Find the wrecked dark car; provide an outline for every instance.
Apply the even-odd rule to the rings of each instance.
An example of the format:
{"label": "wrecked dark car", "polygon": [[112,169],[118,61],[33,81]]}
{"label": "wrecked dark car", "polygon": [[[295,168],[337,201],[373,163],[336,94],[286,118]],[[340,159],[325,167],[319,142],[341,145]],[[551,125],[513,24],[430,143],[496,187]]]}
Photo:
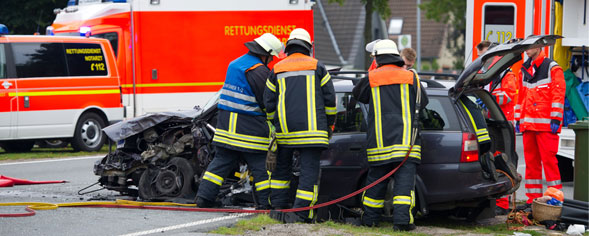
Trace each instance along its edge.
{"label": "wrecked dark car", "polygon": [[[420,111],[420,124],[422,132],[422,164],[417,168],[416,187],[416,210],[424,214],[434,211],[452,210],[467,218],[475,218],[485,212],[493,212],[494,199],[516,191],[520,180],[515,172],[511,173],[514,184],[503,174],[496,174],[493,160],[480,154],[474,128],[469,121],[466,110],[458,103],[459,99],[482,100],[486,106],[486,121],[492,144],[491,153],[501,153],[512,166],[517,166],[518,158],[515,149],[515,135],[512,127],[488,91],[481,89],[500,73],[520,58],[522,52],[529,48],[540,47],[553,44],[555,39],[548,36],[541,36],[517,43],[500,45],[491,49],[468,66],[458,78],[455,86],[449,89],[424,81],[430,103]],[[214,156],[214,148],[210,145],[215,128],[217,95],[202,109],[183,112],[150,114],[107,127],[103,130],[117,144],[117,149],[95,164],[94,171],[103,187],[146,200],[159,201],[193,202],[202,174]],[[328,149],[322,152],[321,164],[320,189],[318,203],[329,201],[346,195],[364,186],[368,167],[366,159],[366,129],[367,105],[356,102],[352,96],[353,81],[334,75],[338,111],[333,135]],[[217,198],[226,205],[253,205],[252,189],[247,172],[247,166],[241,164],[236,167],[235,176],[227,177]],[[319,209],[318,216],[324,219],[339,217],[347,210],[361,207],[360,195],[335,205]],[[385,215],[391,215],[392,203],[391,199],[385,202]],[[291,184],[296,184],[297,170],[295,166]],[[387,192],[392,193],[392,181]]]}

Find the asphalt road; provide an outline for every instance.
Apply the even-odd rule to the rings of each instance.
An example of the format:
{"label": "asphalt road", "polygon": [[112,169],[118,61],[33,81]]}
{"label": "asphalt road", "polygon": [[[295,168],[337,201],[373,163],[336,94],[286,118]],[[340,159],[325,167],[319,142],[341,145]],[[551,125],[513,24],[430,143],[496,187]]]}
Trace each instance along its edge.
{"label": "asphalt road", "polygon": [[[151,234],[166,235],[196,235],[207,232],[218,227],[231,225],[239,219],[248,216],[231,214],[166,211],[125,209],[71,208],[62,208],[54,210],[37,211],[36,215],[31,217],[9,218],[0,218],[0,235],[147,235]],[[78,190],[97,181],[97,177],[92,172],[93,163],[101,157],[77,158],[26,162],[0,163],[0,175],[33,180],[66,180],[70,182],[63,184],[37,185],[27,185],[8,188],[0,188],[0,202],[47,202],[51,203],[74,202],[83,202],[95,197],[117,198],[114,191],[102,191],[82,196],[77,195]],[[525,171],[525,165],[523,157],[522,136],[517,136],[517,151],[520,157],[518,172],[523,175]],[[17,213],[24,212],[24,207],[20,206],[0,207],[0,213]],[[573,198],[573,182],[566,182],[563,189],[566,198]],[[525,200],[525,191],[523,183],[517,193],[517,200]]]}
{"label": "asphalt road", "polygon": [[[61,208],[54,210],[36,211],[36,215],[29,217],[7,218],[0,218],[0,235],[147,235],[151,234],[166,235],[198,235],[219,227],[233,224],[239,219],[248,216],[231,214],[147,210],[100,208]],[[82,196],[77,195],[78,190],[97,181],[97,177],[92,172],[93,163],[101,157],[88,157],[45,161],[10,163],[0,163],[0,175],[31,180],[67,180],[69,183],[59,184],[14,186],[9,188],[0,188],[0,202],[45,202],[52,203],[75,202],[84,202],[93,197],[116,197],[114,191],[102,191]],[[0,213],[25,213],[24,206],[0,207]]]}

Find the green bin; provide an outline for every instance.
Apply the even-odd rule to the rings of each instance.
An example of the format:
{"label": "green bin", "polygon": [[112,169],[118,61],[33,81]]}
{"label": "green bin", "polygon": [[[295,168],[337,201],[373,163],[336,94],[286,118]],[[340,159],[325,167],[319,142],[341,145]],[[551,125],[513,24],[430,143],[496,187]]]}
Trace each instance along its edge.
{"label": "green bin", "polygon": [[575,131],[575,150],[574,173],[574,199],[582,201],[589,202],[589,176],[588,172],[589,166],[589,121],[585,120],[581,121],[578,121],[575,123],[567,126]]}

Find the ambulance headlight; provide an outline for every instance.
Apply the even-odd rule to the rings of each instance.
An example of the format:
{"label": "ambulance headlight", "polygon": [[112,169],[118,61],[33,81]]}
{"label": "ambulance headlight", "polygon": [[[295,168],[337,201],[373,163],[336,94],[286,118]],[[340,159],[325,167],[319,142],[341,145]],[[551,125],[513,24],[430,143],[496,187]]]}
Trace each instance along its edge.
{"label": "ambulance headlight", "polygon": [[90,27],[80,27],[80,36],[85,36],[90,33],[91,30]]}

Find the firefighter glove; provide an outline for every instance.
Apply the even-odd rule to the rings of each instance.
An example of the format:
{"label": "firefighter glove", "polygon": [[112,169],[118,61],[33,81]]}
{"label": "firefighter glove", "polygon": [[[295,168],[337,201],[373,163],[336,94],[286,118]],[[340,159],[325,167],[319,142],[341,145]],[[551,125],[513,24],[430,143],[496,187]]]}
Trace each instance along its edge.
{"label": "firefighter glove", "polygon": [[560,121],[552,119],[550,125],[551,123],[550,128],[551,126],[551,132],[554,134],[556,134],[560,126]]}
{"label": "firefighter glove", "polygon": [[515,131],[516,133],[520,133],[520,124],[518,120],[515,125]]}
{"label": "firefighter glove", "polygon": [[266,169],[271,172],[274,172],[276,165],[277,153],[269,150],[267,153],[266,162],[265,161],[266,167]]}

